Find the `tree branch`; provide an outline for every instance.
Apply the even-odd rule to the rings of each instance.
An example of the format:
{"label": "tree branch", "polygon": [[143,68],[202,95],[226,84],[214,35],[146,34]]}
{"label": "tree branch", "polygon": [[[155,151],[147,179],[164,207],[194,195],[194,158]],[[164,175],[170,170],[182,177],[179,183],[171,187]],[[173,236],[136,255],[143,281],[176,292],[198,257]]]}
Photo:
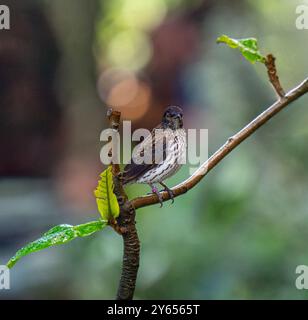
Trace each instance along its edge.
{"label": "tree branch", "polygon": [[[175,197],[176,197],[185,193],[199,183],[205,175],[206,175],[222,160],[243,141],[247,139],[251,135],[259,128],[269,121],[274,116],[287,106],[308,92],[308,77],[302,83],[281,97],[281,99],[277,101],[237,133],[228,139],[226,143],[222,146],[205,162],[199,167],[195,173],[186,180],[175,186],[172,190]],[[136,209],[148,206],[159,202],[156,195],[148,195],[146,196],[138,197],[132,200],[131,201],[132,206]],[[170,199],[168,192],[162,192],[161,194],[164,202],[165,201]]]}
{"label": "tree branch", "polygon": [[[120,213],[118,218],[110,224],[116,232],[122,235],[123,241],[123,253],[122,272],[118,288],[117,296],[117,300],[129,300],[133,299],[139,265],[140,249],[140,244],[136,227],[135,226],[135,210],[129,201],[122,184],[120,168],[119,164],[112,163],[114,187],[114,192],[117,198],[120,208]],[[119,131],[121,113],[120,112],[109,109],[107,113],[111,129]],[[110,149],[109,156],[112,156],[112,152]]]}

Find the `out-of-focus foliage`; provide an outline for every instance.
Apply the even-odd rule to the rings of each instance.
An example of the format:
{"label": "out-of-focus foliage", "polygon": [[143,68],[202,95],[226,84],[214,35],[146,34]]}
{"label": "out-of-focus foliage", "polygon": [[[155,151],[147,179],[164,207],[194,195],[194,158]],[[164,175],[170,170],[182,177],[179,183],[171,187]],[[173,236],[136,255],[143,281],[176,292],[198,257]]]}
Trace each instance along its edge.
{"label": "out-of-focus foliage", "polygon": [[116,0],[114,1],[101,1],[102,11],[101,19],[97,22],[97,46],[99,50],[98,60],[108,64],[113,67],[118,68],[128,68],[138,71],[148,63],[152,54],[151,44],[148,32],[160,25],[163,21],[167,14],[169,9],[180,7],[184,1],[174,0],[150,0],[146,1],[138,0]]}

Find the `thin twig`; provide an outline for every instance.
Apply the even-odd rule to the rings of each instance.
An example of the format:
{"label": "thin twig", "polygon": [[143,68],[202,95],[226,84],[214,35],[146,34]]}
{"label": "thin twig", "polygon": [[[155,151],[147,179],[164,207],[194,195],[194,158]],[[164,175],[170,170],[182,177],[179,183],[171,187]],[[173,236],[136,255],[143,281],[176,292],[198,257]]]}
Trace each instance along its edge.
{"label": "thin twig", "polygon": [[[110,124],[111,129],[117,131],[119,130],[121,114],[120,112],[116,111],[111,108],[109,108],[107,112],[107,116]],[[113,171],[113,173],[115,176],[119,174],[120,172],[120,168],[119,164],[116,164],[112,163]],[[112,157],[112,149],[110,149],[108,155],[108,156]],[[115,140],[114,144],[116,142]],[[111,140],[111,137],[110,138]]]}
{"label": "thin twig", "polygon": [[[274,116],[287,106],[308,92],[308,77],[298,86],[290,91],[272,105],[237,133],[228,139],[226,143],[221,147],[205,162],[197,169],[195,173],[186,180],[175,186],[172,190],[175,198],[176,197],[185,193],[199,183],[203,177],[209,173],[215,166],[243,141],[245,140]],[[156,195],[148,195],[146,196],[138,197],[132,200],[131,203],[135,209],[140,208],[158,203],[159,201]],[[165,201],[170,199],[168,192],[162,192],[161,194],[164,202]]]}
{"label": "thin twig", "polygon": [[265,65],[266,66],[269,79],[279,98],[280,96],[280,98],[284,97],[285,93],[281,85],[278,75],[275,62],[276,58],[271,54],[269,54],[266,56]]}

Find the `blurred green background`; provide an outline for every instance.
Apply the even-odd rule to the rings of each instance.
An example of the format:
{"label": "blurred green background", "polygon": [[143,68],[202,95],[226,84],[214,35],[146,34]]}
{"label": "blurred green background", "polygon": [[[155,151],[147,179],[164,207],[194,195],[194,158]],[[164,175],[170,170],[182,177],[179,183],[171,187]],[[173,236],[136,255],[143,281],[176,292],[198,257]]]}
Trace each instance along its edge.
{"label": "blurred green background", "polygon": [[[99,134],[106,126],[106,105],[116,105],[126,119],[133,119],[133,129],[141,127],[152,128],[158,123],[164,108],[171,103],[184,107],[185,128],[209,128],[209,150],[211,154],[227,139],[275,100],[275,95],[268,82],[265,68],[261,64],[251,65],[235,51],[214,42],[223,33],[235,38],[257,37],[261,52],[275,54],[282,84],[287,91],[308,76],[308,31],[295,29],[296,6],[307,2],[301,0],[241,1],[136,0],[90,1],[75,0],[3,1],[11,10],[11,31],[0,31],[0,264],[5,264],[18,248],[37,237],[54,225],[62,223],[77,224],[97,219],[98,214],[93,193],[99,174],[104,168],[99,159],[99,153],[103,143],[99,141]],[[308,293],[295,287],[296,265],[308,264],[308,200],[307,196],[308,176],[308,124],[307,96],[287,108],[234,151],[195,188],[171,204],[167,202],[161,210],[157,204],[137,211],[137,225],[141,242],[141,262],[135,297],[142,299],[306,299]],[[11,290],[0,291],[0,299],[111,299],[115,296],[121,269],[122,239],[107,227],[103,232],[26,257],[11,270]],[[188,177],[188,168],[184,168],[167,183],[170,187]],[[148,193],[148,186],[132,186],[127,189],[130,197]]]}

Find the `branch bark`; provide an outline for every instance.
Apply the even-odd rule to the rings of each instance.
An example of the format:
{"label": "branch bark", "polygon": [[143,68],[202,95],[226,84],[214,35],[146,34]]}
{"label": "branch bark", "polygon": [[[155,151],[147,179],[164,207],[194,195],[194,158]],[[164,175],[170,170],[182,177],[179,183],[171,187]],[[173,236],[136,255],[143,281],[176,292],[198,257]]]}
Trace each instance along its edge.
{"label": "branch bark", "polygon": [[[175,197],[182,195],[195,186],[222,160],[234,149],[238,146],[258,129],[270,120],[274,116],[290,104],[308,92],[308,77],[303,82],[283,96],[277,101],[237,133],[228,139],[226,143],[222,146],[205,162],[197,169],[195,173],[186,180],[175,186],[172,190]],[[136,209],[155,204],[159,202],[156,195],[148,195],[146,196],[138,197],[132,200],[131,201],[132,206]],[[162,192],[161,194],[164,202],[165,201],[170,199],[168,192]]]}
{"label": "branch bark", "polygon": [[133,299],[136,283],[137,275],[139,267],[140,251],[140,242],[138,236],[137,230],[135,226],[135,209],[131,205],[129,201],[126,201],[124,205],[121,207],[121,211],[117,222],[122,234],[124,247],[122,267],[122,272],[117,294],[117,300],[129,300]]}

